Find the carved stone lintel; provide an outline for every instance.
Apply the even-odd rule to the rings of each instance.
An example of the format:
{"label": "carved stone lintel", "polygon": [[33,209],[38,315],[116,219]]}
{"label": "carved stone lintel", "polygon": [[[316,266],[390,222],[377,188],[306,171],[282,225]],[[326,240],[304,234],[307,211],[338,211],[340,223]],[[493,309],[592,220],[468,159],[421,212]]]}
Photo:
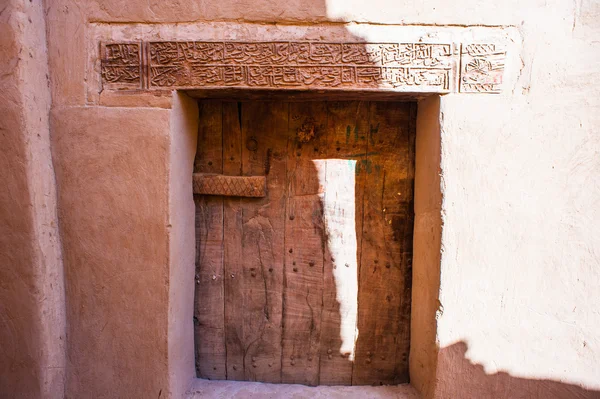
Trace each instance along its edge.
{"label": "carved stone lintel", "polygon": [[456,73],[460,61],[460,92],[500,92],[505,53],[493,44],[476,44],[462,45],[460,55],[453,44],[415,43],[335,43],[313,42],[231,42],[165,41],[167,42],[107,43],[102,45],[101,75],[104,89],[163,89],[240,88],[295,89],[380,89],[407,92],[447,93],[455,90]]}

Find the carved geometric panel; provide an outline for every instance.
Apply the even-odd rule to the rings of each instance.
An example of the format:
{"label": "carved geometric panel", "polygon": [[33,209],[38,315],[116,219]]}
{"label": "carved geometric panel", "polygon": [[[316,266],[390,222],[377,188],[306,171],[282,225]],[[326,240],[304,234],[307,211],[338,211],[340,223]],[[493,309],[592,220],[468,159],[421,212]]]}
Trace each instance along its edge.
{"label": "carved geometric panel", "polygon": [[501,89],[506,53],[502,48],[494,44],[470,44],[468,45],[463,45],[461,51],[461,67],[460,92],[471,93],[481,92],[488,93],[500,93]]}
{"label": "carved geometric panel", "polygon": [[[460,55],[456,44],[414,43],[336,43],[296,41],[261,42],[154,41],[135,43],[106,43],[101,45],[101,72],[103,89],[188,89],[211,88],[322,89],[379,89],[409,92],[447,93],[456,90],[456,81],[460,81],[460,92],[499,92],[503,74],[505,53],[492,44],[462,45]],[[461,67],[459,80],[456,75],[459,63]]]}
{"label": "carved geometric panel", "polygon": [[266,197],[266,176],[230,176],[215,174],[193,173],[193,193],[201,195],[235,196],[238,197]]}

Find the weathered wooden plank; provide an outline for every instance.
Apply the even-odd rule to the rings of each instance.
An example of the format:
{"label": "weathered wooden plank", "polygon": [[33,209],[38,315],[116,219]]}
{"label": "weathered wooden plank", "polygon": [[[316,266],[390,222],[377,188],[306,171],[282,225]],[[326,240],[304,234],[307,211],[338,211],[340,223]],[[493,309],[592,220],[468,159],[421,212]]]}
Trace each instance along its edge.
{"label": "weathered wooden plank", "polygon": [[368,134],[368,154],[365,165],[367,172],[365,187],[361,260],[360,264],[359,307],[358,329],[362,333],[358,336],[352,380],[353,385],[397,383],[396,355],[397,347],[403,347],[408,344],[397,340],[407,338],[400,335],[401,316],[405,279],[404,266],[402,262],[404,243],[402,228],[410,221],[407,217],[407,208],[402,201],[401,194],[410,178],[407,167],[411,161],[408,149],[408,125],[410,114],[410,104],[374,102],[370,107],[370,128]]}
{"label": "weathered wooden plank", "polygon": [[360,236],[362,229],[362,200],[364,188],[364,168],[360,168],[367,150],[368,103],[360,102],[328,102],[328,141],[327,152],[324,157],[327,161],[325,179],[324,210],[327,238],[324,266],[324,286],[322,324],[320,370],[320,383],[324,385],[351,385],[352,365],[356,335],[357,302],[358,288],[357,273],[360,254]]}
{"label": "weathered wooden plank", "polygon": [[[414,105],[386,103],[343,102],[329,103],[223,103],[221,114],[209,108],[221,103],[203,102],[195,172],[239,177],[266,176],[268,198],[196,197],[198,253],[196,320],[198,375],[204,378],[330,385],[384,384],[406,382],[408,378],[408,364],[413,213],[414,149]],[[223,134],[213,134],[206,124],[217,127],[220,114]]]}
{"label": "weathered wooden plank", "polygon": [[326,104],[322,102],[289,103],[289,137],[287,151],[287,184],[288,194],[285,235],[286,245],[284,283],[282,382],[315,385],[319,385],[319,368],[321,317],[323,302],[323,254],[326,238],[324,228],[322,196],[323,198],[322,181],[324,177],[326,163],[320,159],[326,153],[327,139],[327,115]]}
{"label": "weathered wooden plank", "polygon": [[[225,300],[224,304],[225,314],[225,336],[228,380],[245,380],[244,368],[246,348],[244,337],[245,326],[243,320],[245,310],[243,302],[244,282],[244,274],[242,260],[242,202],[247,199],[227,197],[223,199],[224,211],[223,223],[226,234],[224,238],[224,278]],[[223,173],[230,175],[240,175],[242,171],[242,145],[240,111],[241,103],[229,102],[223,102]]]}
{"label": "weathered wooden plank", "polygon": [[244,325],[245,371],[245,380],[277,383],[281,381],[281,338],[284,244],[286,160],[284,155],[287,147],[288,107],[286,103],[247,102],[242,104],[242,174],[246,176],[263,174],[267,176],[268,198],[247,199],[240,202],[242,210],[242,253],[241,262],[243,266],[242,276],[244,280],[241,302],[244,312],[242,320]]}
{"label": "weathered wooden plank", "polygon": [[[412,283],[412,258],[414,219],[414,194],[415,160],[416,122],[417,104],[411,103],[409,110],[409,121],[407,125],[407,155],[406,160],[407,178],[403,180],[398,192],[403,208],[400,213],[401,218],[395,223],[394,234],[402,243],[402,260],[401,264],[402,282],[400,294],[400,324],[396,344],[396,364],[395,369],[396,383],[409,383],[410,322],[411,318]],[[393,197],[395,188],[391,188],[390,193],[383,198]]]}
{"label": "weathered wooden plank", "polygon": [[[195,326],[196,359],[197,373],[199,377],[211,379],[224,379],[226,375],[225,360],[224,324],[223,303],[224,298],[223,281],[222,243],[223,239],[223,202],[221,198],[194,196],[196,208],[196,261]],[[199,104],[199,118],[198,145],[194,165],[195,172],[222,173],[221,103],[216,101],[207,101]]]}
{"label": "weathered wooden plank", "polygon": [[217,174],[193,173],[193,190],[194,194],[205,195],[229,196],[244,197],[266,197],[266,176],[229,176]]}

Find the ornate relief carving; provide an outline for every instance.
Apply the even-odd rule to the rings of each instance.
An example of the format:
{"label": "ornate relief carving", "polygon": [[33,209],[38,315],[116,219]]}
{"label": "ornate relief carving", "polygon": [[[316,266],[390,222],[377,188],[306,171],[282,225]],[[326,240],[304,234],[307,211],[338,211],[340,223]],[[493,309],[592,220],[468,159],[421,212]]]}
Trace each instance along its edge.
{"label": "ornate relief carving", "polygon": [[266,197],[266,176],[228,176],[215,174],[195,173],[193,175],[193,194],[206,195],[232,196],[241,197]]}
{"label": "ornate relief carving", "polygon": [[141,88],[142,67],[141,58],[141,45],[138,43],[111,43],[103,46],[102,51],[101,74],[104,85],[110,88]]}
{"label": "ornate relief carving", "polygon": [[449,91],[449,74],[451,67],[451,45],[417,44],[379,44],[292,42],[268,42],[262,43],[240,42],[150,42],[149,87],[192,87],[237,86],[283,88],[315,87],[320,88],[353,88],[429,86],[439,91]]}
{"label": "ornate relief carving", "polygon": [[[313,42],[230,42],[169,41],[164,42],[124,43],[110,43],[102,46],[102,81],[107,88],[128,89],[140,88],[157,89],[236,87],[282,89],[372,89],[379,88],[410,92],[448,92],[452,89],[459,56],[453,52],[452,44],[406,43],[335,43]],[[460,79],[460,90],[464,92],[498,92],[502,78],[504,53],[498,52],[494,44],[463,46],[460,56],[462,61],[462,75]]]}
{"label": "ornate relief carving", "polygon": [[500,93],[501,89],[506,53],[502,48],[494,44],[470,44],[462,46],[461,53],[461,65],[460,92],[475,92]]}

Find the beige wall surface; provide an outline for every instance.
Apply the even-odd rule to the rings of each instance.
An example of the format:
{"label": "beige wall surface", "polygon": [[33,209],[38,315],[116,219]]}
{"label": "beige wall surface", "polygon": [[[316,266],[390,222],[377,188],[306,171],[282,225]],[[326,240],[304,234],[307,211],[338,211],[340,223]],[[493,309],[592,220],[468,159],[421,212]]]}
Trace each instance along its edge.
{"label": "beige wall surface", "polygon": [[[525,398],[530,397],[600,397],[600,391],[600,283],[600,140],[600,103],[598,95],[600,74],[600,42],[594,38],[600,33],[600,3],[595,1],[534,3],[528,1],[514,4],[514,10],[504,3],[497,13],[500,20],[517,25],[522,35],[523,49],[520,56],[524,65],[515,89],[497,97],[453,95],[442,97],[440,108],[442,147],[441,153],[443,218],[440,300],[438,315],[438,341],[441,348],[438,366],[438,397],[455,397],[457,392],[468,392],[471,397]],[[473,8],[473,14],[489,22],[481,8]]]}
{"label": "beige wall surface", "polygon": [[[282,24],[291,32],[316,25],[345,31],[348,37],[369,39],[369,26],[410,27],[421,30],[475,26],[518,32],[517,69],[502,95],[452,94],[420,103],[419,122],[427,135],[416,140],[439,157],[439,183],[431,159],[420,159],[427,171],[424,187],[417,187],[415,236],[421,244],[440,239],[441,253],[428,259],[440,269],[418,269],[414,278],[437,283],[419,290],[422,314],[413,314],[413,325],[431,325],[426,337],[415,337],[411,363],[412,383],[428,398],[554,398],[600,396],[600,169],[600,3],[593,0],[536,0],[427,2],[379,0],[316,0],[304,1],[244,0],[198,1],[48,0],[44,2],[11,0],[0,4],[0,163],[3,186],[0,197],[0,397],[63,397],[84,398],[182,397],[193,358],[177,361],[189,348],[190,333],[184,327],[188,304],[179,302],[174,290],[182,283],[184,292],[191,292],[185,273],[193,266],[184,249],[186,228],[178,224],[190,213],[191,200],[182,199],[185,189],[174,184],[173,176],[186,172],[189,145],[195,138],[173,132],[192,129],[194,106],[184,95],[155,99],[150,95],[134,95],[106,104],[89,104],[89,45],[95,25],[115,24],[127,33],[126,23],[136,23],[135,35],[163,24],[229,22],[252,27]],[[428,193],[427,185],[440,186],[441,200],[419,204],[419,193]],[[67,323],[66,353],[64,349],[65,310]],[[64,289],[60,247],[64,255]]]}
{"label": "beige wall surface", "polygon": [[168,192],[169,112],[165,110],[88,107],[54,108],[51,114],[51,126],[53,133],[53,154],[58,184],[59,212],[64,253],[65,282],[68,331],[66,392],[69,397],[113,398],[118,397],[157,397],[168,392],[167,326],[168,316],[168,289],[169,285],[167,220]]}
{"label": "beige wall surface", "polygon": [[44,14],[41,2],[11,1],[0,2],[0,323],[0,398],[39,398],[62,397],[64,392],[65,359],[64,355],[65,331],[64,292],[56,204],[55,179],[51,161],[48,116],[50,105]]}

